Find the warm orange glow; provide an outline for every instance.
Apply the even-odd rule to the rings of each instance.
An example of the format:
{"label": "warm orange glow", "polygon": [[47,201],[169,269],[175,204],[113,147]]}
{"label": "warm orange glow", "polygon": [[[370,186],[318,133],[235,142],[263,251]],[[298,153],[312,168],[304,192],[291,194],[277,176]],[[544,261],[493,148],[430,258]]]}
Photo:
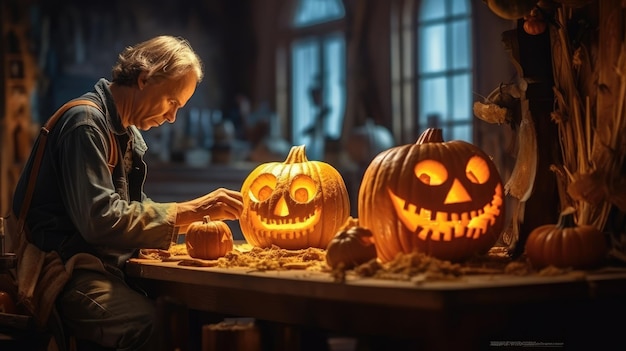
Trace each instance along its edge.
{"label": "warm orange glow", "polygon": [[421,161],[415,165],[414,170],[416,177],[426,185],[439,185],[443,183],[447,180],[448,176],[448,172],[446,166],[441,163],[437,161],[428,159]]}
{"label": "warm orange glow", "polygon": [[[256,215],[251,216],[249,220],[257,235],[285,239],[297,239],[312,232],[315,226],[320,221],[321,209],[316,207],[310,212],[305,212],[298,213],[291,211],[287,202],[284,196],[289,196],[292,200],[298,203],[307,203],[313,201],[318,191],[318,188],[314,180],[305,175],[298,175],[292,179],[289,185],[289,193],[285,193],[279,197],[271,211],[274,217],[270,218],[264,216],[252,208],[249,210]],[[252,204],[258,204],[269,199],[273,196],[275,191],[281,191],[276,189],[278,182],[277,177],[269,173],[260,174],[250,185],[248,195]]]}
{"label": "warm orange glow", "polygon": [[328,243],[349,214],[349,203],[347,191],[343,179],[336,169],[330,165],[319,161],[308,161],[305,154],[304,146],[293,146],[284,163],[272,162],[261,164],[250,173],[244,182],[241,189],[244,207],[239,222],[245,238],[253,246],[268,247],[275,245],[287,249],[297,249],[309,247],[325,248]]}
{"label": "warm orange glow", "polygon": [[268,199],[276,187],[277,179],[273,174],[269,173],[265,173],[256,178],[251,185],[249,189],[248,195],[252,201],[259,202]]}
{"label": "warm orange glow", "polygon": [[295,201],[303,203],[308,202],[313,199],[318,191],[316,184],[311,178],[305,175],[299,175],[292,180],[290,187],[290,195]]}
{"label": "warm orange glow", "polygon": [[445,199],[444,204],[460,203],[472,201],[471,197],[467,191],[459,181],[455,179],[452,186]]}
{"label": "warm orange glow", "polygon": [[494,190],[494,194],[490,203],[485,204],[480,210],[457,213],[449,213],[441,211],[435,212],[424,208],[425,204],[416,204],[410,203],[392,191],[388,189],[389,196],[399,219],[408,230],[417,234],[420,239],[425,240],[429,239],[436,241],[450,241],[454,238],[466,236],[468,238],[478,239],[482,235],[486,233],[490,226],[495,224],[496,217],[500,216],[503,200],[502,187],[499,183]]}
{"label": "warm orange glow", "polygon": [[371,230],[376,240],[377,256],[382,262],[390,262],[400,253],[422,252],[437,258],[457,262],[467,259],[474,255],[486,253],[500,237],[505,218],[504,186],[496,166],[490,157],[473,144],[460,140],[444,142],[442,129],[429,128],[421,134],[416,143],[397,146],[380,153],[371,161],[363,176],[358,195],[358,211],[359,223]]}
{"label": "warm orange glow", "polygon": [[485,159],[479,156],[473,156],[468,162],[466,168],[466,175],[468,179],[474,183],[479,184],[483,184],[487,182],[490,178],[490,173],[489,166]]}

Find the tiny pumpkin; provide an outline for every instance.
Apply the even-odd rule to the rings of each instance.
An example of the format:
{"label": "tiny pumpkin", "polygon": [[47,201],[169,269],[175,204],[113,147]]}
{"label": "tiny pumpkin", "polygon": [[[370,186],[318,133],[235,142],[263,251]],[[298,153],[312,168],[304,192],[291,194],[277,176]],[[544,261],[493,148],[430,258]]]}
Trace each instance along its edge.
{"label": "tiny pumpkin", "polygon": [[358,220],[350,217],[344,226],[340,229],[329,243],[326,252],[326,262],[332,268],[336,268],[343,264],[344,269],[349,269],[376,258],[377,255],[372,232],[369,229],[359,226]]}
{"label": "tiny pumpkin", "polygon": [[195,258],[213,260],[222,257],[233,249],[233,238],[231,230],[225,222],[221,221],[212,221],[209,216],[205,216],[202,221],[194,222],[188,226],[186,237],[186,246],[189,256]]}
{"label": "tiny pumpkin", "polygon": [[532,35],[537,35],[541,34],[545,32],[547,28],[547,24],[542,13],[538,8],[534,8],[528,16],[524,16],[523,28],[526,33]]}
{"label": "tiny pumpkin", "polygon": [[243,210],[239,219],[241,230],[247,242],[253,246],[266,248],[274,245],[284,249],[296,250],[311,247],[325,249],[337,230],[344,224],[350,213],[349,195],[341,174],[330,164],[320,161],[308,161],[304,145],[292,147],[284,162],[271,162],[260,164],[249,174],[242,185]]}
{"label": "tiny pumpkin", "polygon": [[12,296],[8,292],[2,291],[0,291],[0,313],[5,313],[16,314],[17,312],[15,301]]}
{"label": "tiny pumpkin", "polygon": [[358,216],[360,224],[373,232],[378,256],[382,262],[392,261],[397,254],[418,251],[443,260],[462,261],[476,254],[486,253],[498,239],[504,224],[504,202],[503,185],[495,164],[480,148],[461,140],[443,142],[442,129],[430,128],[423,132],[415,144],[407,144],[385,150],[375,157],[365,171],[358,194]]}
{"label": "tiny pumpkin", "polygon": [[533,267],[539,269],[550,265],[561,268],[571,268],[580,269],[594,267],[603,261],[608,250],[606,239],[601,231],[591,225],[576,225],[574,218],[575,208],[569,207],[562,211],[557,224],[548,224],[540,226],[532,230],[527,239],[525,246],[525,253]]}

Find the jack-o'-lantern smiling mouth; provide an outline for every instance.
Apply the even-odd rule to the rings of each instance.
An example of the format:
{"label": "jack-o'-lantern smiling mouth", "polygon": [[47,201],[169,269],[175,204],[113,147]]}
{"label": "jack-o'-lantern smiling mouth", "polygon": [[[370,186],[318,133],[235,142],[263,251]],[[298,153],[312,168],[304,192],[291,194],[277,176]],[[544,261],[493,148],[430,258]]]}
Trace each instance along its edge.
{"label": "jack-o'-lantern smiling mouth", "polygon": [[503,201],[501,184],[498,184],[494,190],[494,194],[489,202],[482,207],[471,211],[459,213],[451,213],[443,211],[432,211],[418,204],[411,203],[397,195],[390,188],[388,191],[391,201],[398,217],[406,228],[410,231],[417,234],[418,238],[422,240],[445,241],[450,241],[454,238],[466,237],[469,239],[477,239],[486,233],[490,227],[494,225],[500,214]]}
{"label": "jack-o'-lantern smiling mouth", "polygon": [[268,217],[263,216],[253,209],[251,209],[251,214],[250,219],[256,229],[256,233],[261,236],[285,239],[297,239],[307,235],[313,231],[320,219],[321,209],[316,208],[314,211],[309,213],[304,218],[287,215]]}

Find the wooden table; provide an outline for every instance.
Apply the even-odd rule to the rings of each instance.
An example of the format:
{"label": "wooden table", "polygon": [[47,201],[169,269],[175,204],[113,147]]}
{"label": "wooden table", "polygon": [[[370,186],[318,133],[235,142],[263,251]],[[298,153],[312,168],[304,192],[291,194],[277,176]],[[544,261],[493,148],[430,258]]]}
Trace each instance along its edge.
{"label": "wooden table", "polygon": [[127,264],[128,274],[141,280],[153,296],[169,296],[183,302],[191,309],[240,316],[358,336],[380,337],[390,340],[417,340],[428,349],[459,349],[504,349],[508,346],[522,346],[526,349],[550,347],[588,346],[595,350],[602,345],[614,345],[623,332],[626,303],[626,270],[622,268],[606,268],[592,272],[578,272],[550,277],[535,276],[481,275],[465,276],[457,280],[424,282],[420,283],[363,278],[348,279],[345,283],[335,283],[329,273],[302,271],[253,271],[243,268],[226,268],[181,266],[174,262],[162,262],[147,260],[135,260]]}

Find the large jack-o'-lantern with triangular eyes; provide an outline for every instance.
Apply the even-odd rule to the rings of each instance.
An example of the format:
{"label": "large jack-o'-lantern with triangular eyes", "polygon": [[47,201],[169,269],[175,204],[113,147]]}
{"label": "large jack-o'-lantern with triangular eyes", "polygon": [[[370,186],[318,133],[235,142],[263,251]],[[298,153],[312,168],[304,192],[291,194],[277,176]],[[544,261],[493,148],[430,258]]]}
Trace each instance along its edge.
{"label": "large jack-o'-lantern with triangular eyes", "polygon": [[273,245],[286,249],[301,249],[310,247],[325,248],[338,230],[345,222],[349,216],[350,208],[348,193],[342,177],[334,167],[322,161],[308,161],[305,152],[305,146],[293,146],[284,163],[272,162],[261,164],[250,173],[242,185],[241,192],[243,199],[243,210],[239,220],[243,235],[249,244],[259,247],[269,247]]}
{"label": "large jack-o'-lantern with triangular eyes", "polygon": [[432,128],[425,131],[415,144],[404,145],[388,149],[377,155],[367,168],[362,180],[358,197],[358,217],[361,225],[368,228],[373,232],[379,259],[384,262],[392,260],[398,253],[422,252],[443,260],[462,261],[476,254],[486,253],[497,241],[504,224],[504,198],[501,178],[493,162],[482,150],[472,144],[460,140],[444,142],[441,129]]}

